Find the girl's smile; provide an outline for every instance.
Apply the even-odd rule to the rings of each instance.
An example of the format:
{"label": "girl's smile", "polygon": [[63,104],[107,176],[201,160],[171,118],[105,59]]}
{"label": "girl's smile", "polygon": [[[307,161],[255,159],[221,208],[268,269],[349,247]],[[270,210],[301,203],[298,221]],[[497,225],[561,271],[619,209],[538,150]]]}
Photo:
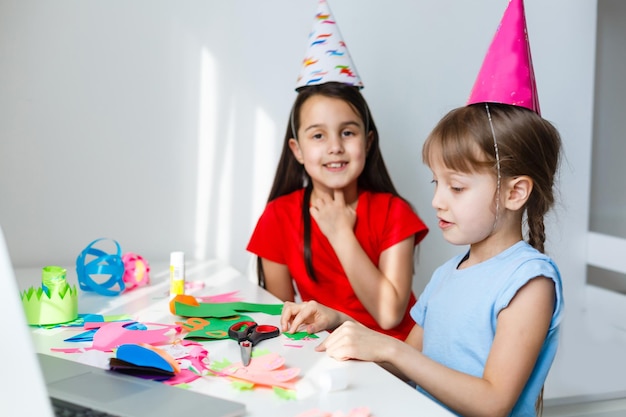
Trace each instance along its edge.
{"label": "girl's smile", "polygon": [[346,169],[347,165],[348,167],[348,162],[331,162],[323,165],[331,172],[339,173]]}
{"label": "girl's smile", "polygon": [[368,145],[363,122],[361,118],[352,106],[343,100],[320,95],[310,97],[302,106],[300,113],[300,128],[296,138],[292,138],[289,143],[291,149],[295,157],[304,167],[312,181],[315,192],[332,195],[332,190],[343,190],[350,202],[357,195],[357,180],[365,167]]}

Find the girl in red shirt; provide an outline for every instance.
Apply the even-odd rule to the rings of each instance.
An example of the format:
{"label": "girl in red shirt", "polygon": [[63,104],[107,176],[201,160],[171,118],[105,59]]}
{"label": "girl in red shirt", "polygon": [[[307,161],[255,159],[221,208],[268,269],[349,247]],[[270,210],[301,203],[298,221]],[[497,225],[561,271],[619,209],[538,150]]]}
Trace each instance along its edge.
{"label": "girl in red shirt", "polygon": [[247,249],[258,256],[258,270],[259,284],[283,301],[293,301],[298,294],[303,301],[314,300],[343,312],[369,327],[401,339],[405,339],[413,324],[408,311],[415,302],[412,286],[415,248],[429,230],[412,208],[397,192],[384,163],[380,149],[378,133],[366,101],[357,87],[339,82],[327,82],[300,89],[292,110],[281,155],[267,205],[256,226]]}

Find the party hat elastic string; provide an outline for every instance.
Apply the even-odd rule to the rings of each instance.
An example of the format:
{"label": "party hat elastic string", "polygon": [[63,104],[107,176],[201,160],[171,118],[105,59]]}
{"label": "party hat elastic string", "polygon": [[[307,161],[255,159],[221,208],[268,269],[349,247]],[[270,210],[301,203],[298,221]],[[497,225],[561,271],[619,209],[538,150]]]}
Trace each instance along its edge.
{"label": "party hat elastic string", "polygon": [[497,176],[496,201],[496,210],[493,228],[495,230],[497,224],[499,211],[499,206],[501,183],[501,171],[499,151],[497,140],[489,107],[489,103],[485,103],[485,107],[491,131],[493,139],[496,162]]}

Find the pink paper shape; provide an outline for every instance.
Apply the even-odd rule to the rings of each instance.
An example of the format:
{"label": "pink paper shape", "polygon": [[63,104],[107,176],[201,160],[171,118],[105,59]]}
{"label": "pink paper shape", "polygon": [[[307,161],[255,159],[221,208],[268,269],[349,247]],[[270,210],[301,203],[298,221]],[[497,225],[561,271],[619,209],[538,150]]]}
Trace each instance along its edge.
{"label": "pink paper shape", "polygon": [[268,354],[252,358],[250,364],[246,367],[241,362],[227,366],[221,372],[222,375],[227,375],[231,377],[244,380],[256,384],[273,387],[280,387],[286,389],[294,389],[297,377],[300,373],[300,368],[284,368],[285,359],[275,353]]}
{"label": "pink paper shape", "polygon": [[221,294],[206,296],[197,296],[196,299],[200,302],[210,303],[233,302],[242,301],[244,298],[235,296],[239,291],[233,291],[226,293]]}
{"label": "pink paper shape", "polygon": [[[109,322],[105,322],[99,321],[101,322],[85,322],[82,327],[86,330],[90,330],[97,329],[103,326],[107,323],[111,323]],[[132,323],[132,321],[130,320],[126,320],[124,321],[120,321],[125,324]]]}
{"label": "pink paper shape", "polygon": [[181,369],[175,376],[166,380],[162,381],[164,384],[173,386],[175,385],[192,382],[201,377],[201,376],[187,369]]}
{"label": "pink paper shape", "polygon": [[205,283],[202,281],[189,281],[185,282],[185,290],[189,290],[200,289],[205,287]]}
{"label": "pink paper shape", "polygon": [[85,347],[81,347],[79,348],[51,348],[49,349],[53,352],[58,352],[70,354],[77,353],[83,353],[89,350],[93,350],[93,348]]}
{"label": "pink paper shape", "polygon": [[[208,351],[200,344],[192,342],[193,345],[185,359],[189,360],[194,368],[201,373],[208,369],[206,363],[206,359],[208,356]],[[201,376],[188,369],[181,369],[181,371],[172,378],[171,378],[162,382],[168,385],[174,385],[191,382],[201,377]],[[185,344],[185,341],[181,342]]]}
{"label": "pink paper shape", "polygon": [[128,322],[111,322],[104,325],[94,334],[92,348],[104,351],[111,351],[116,347],[122,344],[131,343],[137,344],[144,343],[155,345],[167,343],[170,339],[166,334],[173,326],[167,326],[161,329],[145,330],[129,330],[123,327]]}

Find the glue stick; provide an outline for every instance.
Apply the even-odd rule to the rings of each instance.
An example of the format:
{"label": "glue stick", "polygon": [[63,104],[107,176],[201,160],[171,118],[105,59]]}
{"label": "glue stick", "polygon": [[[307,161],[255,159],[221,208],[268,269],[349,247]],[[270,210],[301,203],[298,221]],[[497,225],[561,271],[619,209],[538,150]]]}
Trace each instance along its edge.
{"label": "glue stick", "polygon": [[347,388],[348,384],[348,380],[347,375],[345,369],[339,368],[334,368],[328,370],[320,375],[318,381],[320,388],[322,392],[328,392],[342,390]]}
{"label": "glue stick", "polygon": [[177,294],[178,295],[184,294],[185,286],[185,263],[184,252],[176,251],[178,252],[171,252],[170,257],[170,299],[174,298]]}

